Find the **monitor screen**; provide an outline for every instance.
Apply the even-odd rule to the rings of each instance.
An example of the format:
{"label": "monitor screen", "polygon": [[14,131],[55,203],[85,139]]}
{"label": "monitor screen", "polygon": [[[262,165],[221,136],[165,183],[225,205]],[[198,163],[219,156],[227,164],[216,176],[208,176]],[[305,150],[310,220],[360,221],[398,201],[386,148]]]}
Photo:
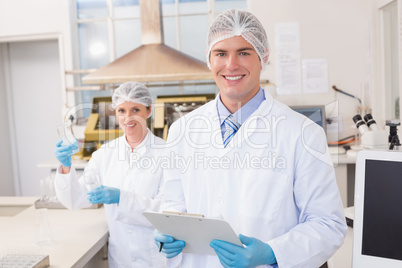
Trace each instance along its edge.
{"label": "monitor screen", "polygon": [[371,160],[366,160],[364,199],[363,212],[363,226],[362,249],[362,254],[371,256],[402,260],[402,175],[402,162],[378,160]]}
{"label": "monitor screen", "polygon": [[310,119],[322,127],[326,130],[326,123],[325,110],[325,106],[291,106],[290,108],[299,113],[302,114]]}
{"label": "monitor screen", "polygon": [[358,153],[356,161],[354,221],[353,228],[353,268],[372,268],[377,267],[398,268],[402,267],[402,190],[402,151],[395,151],[363,150]]}

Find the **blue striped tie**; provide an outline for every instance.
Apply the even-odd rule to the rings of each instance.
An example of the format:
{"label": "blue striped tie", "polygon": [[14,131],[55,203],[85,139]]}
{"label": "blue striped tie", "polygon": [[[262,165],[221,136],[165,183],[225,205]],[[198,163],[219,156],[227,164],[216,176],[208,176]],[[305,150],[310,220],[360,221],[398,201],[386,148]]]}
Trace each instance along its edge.
{"label": "blue striped tie", "polygon": [[229,143],[235,134],[238,130],[240,126],[241,125],[237,122],[236,121],[232,115],[229,115],[225,120],[224,122],[226,130],[224,135],[223,140],[224,147],[226,147]]}

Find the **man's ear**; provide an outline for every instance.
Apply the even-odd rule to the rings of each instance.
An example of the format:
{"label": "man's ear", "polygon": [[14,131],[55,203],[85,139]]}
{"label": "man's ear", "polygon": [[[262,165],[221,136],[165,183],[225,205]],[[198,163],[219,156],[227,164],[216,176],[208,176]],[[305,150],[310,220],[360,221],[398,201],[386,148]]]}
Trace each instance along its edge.
{"label": "man's ear", "polygon": [[210,62],[210,51],[209,54],[207,49],[206,48],[205,54],[208,62]]}

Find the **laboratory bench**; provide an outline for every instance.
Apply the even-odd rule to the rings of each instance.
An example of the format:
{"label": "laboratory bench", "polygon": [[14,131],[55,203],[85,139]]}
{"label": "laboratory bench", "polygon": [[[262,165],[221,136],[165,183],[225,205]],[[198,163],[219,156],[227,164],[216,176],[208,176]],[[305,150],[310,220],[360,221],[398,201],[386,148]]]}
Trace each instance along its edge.
{"label": "laboratory bench", "polygon": [[47,216],[53,238],[51,243],[44,245],[37,245],[38,237],[39,233],[37,223],[38,210],[35,208],[34,203],[40,197],[0,197],[0,257],[8,256],[15,254],[22,256],[29,255],[49,255],[50,268],[73,267],[107,267],[107,252],[106,248],[108,236],[108,228],[104,208],[75,210],[59,209],[47,209]]}

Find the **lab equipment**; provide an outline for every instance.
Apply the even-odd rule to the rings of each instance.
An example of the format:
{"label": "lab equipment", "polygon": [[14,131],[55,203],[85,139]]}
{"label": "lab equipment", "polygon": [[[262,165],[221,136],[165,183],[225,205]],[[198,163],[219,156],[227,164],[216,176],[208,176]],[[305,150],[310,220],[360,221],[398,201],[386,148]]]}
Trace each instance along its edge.
{"label": "lab equipment", "polygon": [[98,171],[96,169],[90,168],[87,167],[84,171],[84,172],[83,176],[85,185],[88,192],[93,190],[101,186],[101,184]]}
{"label": "lab equipment", "polygon": [[302,106],[290,106],[291,109],[305,116],[313,121],[319,125],[326,131],[326,121],[325,106],[321,105],[306,105]]}
{"label": "lab equipment", "polygon": [[155,228],[154,235],[154,240],[156,244],[160,244],[160,248],[162,245],[162,251],[167,258],[172,258],[176,256],[182,252],[186,245],[184,241],[180,240],[175,240],[172,236],[164,235],[157,230]]}
{"label": "lab equipment", "polygon": [[397,134],[397,126],[401,125],[400,124],[400,121],[395,119],[393,120],[388,120],[386,121],[386,125],[389,126],[390,130],[390,133],[388,137],[389,145],[389,150],[400,150],[401,148],[401,146],[399,138]]}
{"label": "lab equipment", "polygon": [[345,95],[353,98],[357,100],[361,106],[362,102],[360,98],[358,98],[358,97],[346,92],[345,91],[338,88],[334,85],[331,87],[336,91],[341,93]]}
{"label": "lab equipment", "polygon": [[137,82],[127,82],[120,85],[114,92],[112,98],[112,105],[114,109],[119,105],[126,101],[141,104],[146,107],[150,107],[153,103],[152,97],[149,92],[145,85]]}
{"label": "lab equipment", "polygon": [[[68,121],[64,123],[57,126],[57,130],[59,137],[62,141],[62,145],[64,146],[76,144],[77,140],[74,135],[71,121]],[[79,150],[77,145],[71,152],[72,155],[77,153]]]}
{"label": "lab equipment", "polygon": [[370,130],[375,131],[379,130],[379,129],[376,122],[373,118],[371,114],[366,114],[364,117],[364,121],[365,121]]}
{"label": "lab equipment", "polygon": [[360,114],[356,115],[352,118],[354,122],[356,125],[356,127],[359,131],[361,135],[362,135],[368,131],[369,131],[369,129],[365,122],[362,118]]}
{"label": "lab equipment", "polygon": [[221,263],[227,265],[231,267],[256,267],[261,265],[270,264],[274,264],[277,262],[273,251],[269,244],[263,242],[258,239],[250,237],[245,236],[240,234],[239,237],[240,241],[247,247],[240,247],[224,241],[214,240],[211,242],[211,246],[217,254]]}
{"label": "lab equipment", "polygon": [[35,210],[35,216],[36,236],[36,244],[39,245],[49,245],[54,243],[52,233],[51,227],[49,221],[47,208],[41,208]]}
{"label": "lab equipment", "polygon": [[41,198],[34,203],[36,209],[44,208],[53,209],[64,209],[65,207],[61,204],[57,198],[54,186],[54,175],[51,175],[41,180],[40,181]]}
{"label": "lab equipment", "polygon": [[200,107],[209,101],[215,98],[215,94],[207,94],[205,95],[174,95],[160,96],[155,100],[154,111],[153,132],[158,136],[166,140],[168,131],[172,123],[182,116]]}
{"label": "lab equipment", "polygon": [[66,167],[70,167],[71,165],[71,156],[75,154],[74,151],[78,150],[78,147],[76,142],[72,144],[63,146],[62,143],[64,142],[61,140],[56,143],[55,151],[55,155],[58,160],[62,165]]}
{"label": "lab equipment", "polygon": [[112,204],[119,203],[120,197],[120,190],[116,188],[102,185],[101,186],[87,193],[88,194],[87,198],[91,204],[100,204],[98,203],[107,204]]}
{"label": "lab equipment", "polygon": [[247,42],[251,44],[258,55],[260,59],[263,70],[265,69],[268,63],[269,53],[269,46],[267,36],[263,26],[254,15],[246,11],[231,9],[218,15],[212,23],[209,29],[207,39],[207,55],[206,53],[208,67],[210,68],[210,53],[212,48],[216,43],[235,36],[242,36]]}
{"label": "lab equipment", "polygon": [[3,256],[0,256],[0,267],[5,268],[17,268],[15,267],[24,268],[50,267],[49,266],[50,264],[49,259],[49,255],[45,255],[25,254],[7,254]]}
{"label": "lab equipment", "polygon": [[373,118],[370,113],[364,116],[370,124],[371,128],[370,130],[366,123],[362,118],[361,115],[358,114],[353,117],[353,121],[354,121],[356,126],[360,133],[361,137],[361,144],[363,148],[370,149],[388,149],[388,136],[385,130],[379,129],[377,125],[377,130],[376,131],[374,126],[376,124]]}
{"label": "lab equipment", "polygon": [[55,176],[51,175],[45,178],[40,180],[40,184],[41,196],[40,201],[43,202],[53,202],[58,203],[57,197],[55,192],[54,183],[54,177]]}
{"label": "lab equipment", "polygon": [[[54,175],[50,175],[50,176],[40,180],[41,197],[38,201],[37,199],[34,204],[36,209],[46,208],[49,209],[66,209],[66,207],[58,200],[55,189],[55,184],[54,186],[55,180]],[[92,209],[96,209],[102,206],[101,204],[94,204],[87,208]],[[100,187],[100,182],[99,185]]]}
{"label": "lab equipment", "polygon": [[402,181],[400,177],[402,170],[402,153],[398,151],[386,151],[364,150],[357,153],[356,167],[354,211],[353,234],[353,268],[365,268],[384,267],[391,268],[402,267],[402,239],[402,230],[400,227],[402,224],[402,212],[400,208],[402,201],[401,189],[402,187]]}
{"label": "lab equipment", "polygon": [[82,157],[85,160],[89,160],[93,152],[97,150],[104,142],[115,139],[123,135],[124,133],[119,127],[118,123],[115,119],[114,109],[112,107],[112,97],[94,97],[93,100],[91,113],[89,117],[86,125],[85,134]]}

